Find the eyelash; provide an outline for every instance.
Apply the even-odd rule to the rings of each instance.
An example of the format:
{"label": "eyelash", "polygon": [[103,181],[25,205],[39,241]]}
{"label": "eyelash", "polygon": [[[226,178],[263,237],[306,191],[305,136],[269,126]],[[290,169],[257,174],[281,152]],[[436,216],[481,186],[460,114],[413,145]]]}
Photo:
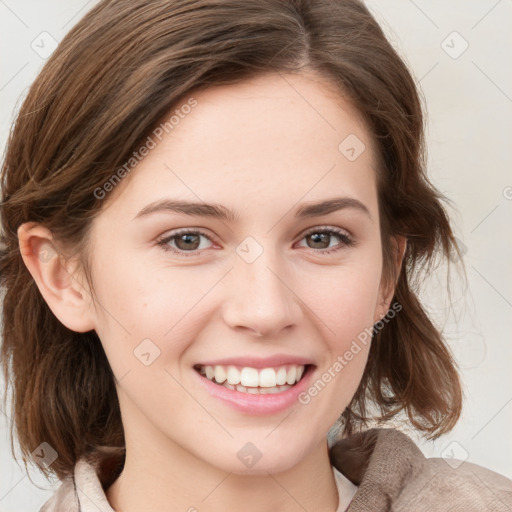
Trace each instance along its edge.
{"label": "eyelash", "polygon": [[[313,228],[304,233],[301,240],[307,236],[313,234],[325,234],[337,236],[341,241],[341,245],[332,249],[323,249],[305,248],[316,254],[326,255],[337,252],[343,249],[343,247],[352,247],[357,243],[348,235],[343,231],[337,228],[328,228]],[[178,255],[187,257],[197,255],[198,251],[187,251],[175,249],[169,246],[169,242],[184,234],[201,235],[212,241],[211,237],[206,233],[198,229],[184,229],[173,233],[173,234],[157,240],[157,245],[161,246],[164,251],[168,251]]]}

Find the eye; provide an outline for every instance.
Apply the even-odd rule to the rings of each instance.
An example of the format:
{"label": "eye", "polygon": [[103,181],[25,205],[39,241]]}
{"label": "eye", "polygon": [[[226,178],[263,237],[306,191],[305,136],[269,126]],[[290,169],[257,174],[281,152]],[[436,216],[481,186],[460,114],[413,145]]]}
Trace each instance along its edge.
{"label": "eye", "polygon": [[[309,246],[307,248],[311,249],[316,255],[317,253],[324,255],[339,251],[345,247],[349,247],[355,245],[355,242],[348,233],[337,228],[330,228],[314,228],[306,233],[301,240],[305,240],[313,245],[313,247]],[[338,238],[341,242],[331,245],[333,238]]]}
{"label": "eye", "polygon": [[[213,243],[211,237],[201,230],[189,229],[183,229],[167,235],[157,240],[157,244],[162,247],[163,250],[172,252],[181,256],[193,256],[198,254],[198,251],[208,248],[208,242],[202,243],[202,239]],[[345,247],[349,247],[355,245],[355,241],[344,231],[338,228],[328,227],[330,228],[314,228],[305,233],[301,240],[305,240],[314,246],[308,246],[307,248],[316,254],[324,255],[339,251]],[[331,243],[334,237],[340,241],[333,245]]]}
{"label": "eye", "polygon": [[197,254],[197,250],[206,249],[205,244],[201,244],[201,237],[211,242],[212,242],[211,238],[205,233],[199,230],[184,229],[177,232],[167,235],[161,239],[157,240],[157,244],[162,247],[166,251],[170,251],[180,255],[189,256]]}

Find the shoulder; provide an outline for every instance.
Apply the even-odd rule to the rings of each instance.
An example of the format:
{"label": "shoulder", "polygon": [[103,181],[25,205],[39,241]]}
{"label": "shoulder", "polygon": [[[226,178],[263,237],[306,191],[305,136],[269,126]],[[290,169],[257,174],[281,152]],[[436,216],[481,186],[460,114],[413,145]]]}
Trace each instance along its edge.
{"label": "shoulder", "polygon": [[412,510],[416,512],[439,511],[467,512],[487,510],[492,511],[510,510],[512,506],[512,481],[501,475],[483,467],[467,462],[451,460],[451,464],[440,458],[426,458],[413,441],[405,434],[395,429],[372,429],[338,441],[330,449],[331,462],[359,488],[349,509],[350,512],[361,510],[406,512]]}
{"label": "shoulder", "polygon": [[416,475],[408,481],[397,503],[397,510],[408,510],[410,506],[415,510],[426,510],[435,506],[440,510],[481,511],[501,511],[512,510],[512,481],[497,473],[481,466],[469,462],[455,461],[459,464],[449,465],[446,460],[439,458],[425,458]]}

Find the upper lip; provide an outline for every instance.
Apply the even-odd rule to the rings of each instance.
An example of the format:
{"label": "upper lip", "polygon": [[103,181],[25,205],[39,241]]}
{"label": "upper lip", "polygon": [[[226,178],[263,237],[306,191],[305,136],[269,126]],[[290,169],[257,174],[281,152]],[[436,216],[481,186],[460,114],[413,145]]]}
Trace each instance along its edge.
{"label": "upper lip", "polygon": [[253,356],[232,357],[214,360],[204,361],[196,364],[196,366],[217,366],[215,365],[228,366],[230,365],[235,366],[261,368],[275,367],[294,364],[299,365],[303,365],[314,364],[311,360],[307,358],[293,355],[278,354],[273,356],[264,358]]}

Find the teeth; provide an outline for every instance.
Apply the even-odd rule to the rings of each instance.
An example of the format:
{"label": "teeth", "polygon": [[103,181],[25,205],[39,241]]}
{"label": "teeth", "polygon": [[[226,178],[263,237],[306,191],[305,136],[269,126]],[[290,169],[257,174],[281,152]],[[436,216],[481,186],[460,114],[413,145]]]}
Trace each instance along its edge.
{"label": "teeth", "polygon": [[276,381],[277,385],[282,385],[286,384],[287,378],[287,372],[286,367],[280,367],[276,375]]}
{"label": "teeth", "polygon": [[219,383],[223,383],[226,379],[226,373],[223,366],[215,366],[214,371],[214,377],[216,382]]}
{"label": "teeth", "polygon": [[296,381],[297,370],[295,366],[293,366],[288,370],[287,377],[287,384],[291,385],[295,383]]}
{"label": "teeth", "polygon": [[210,380],[224,385],[230,389],[236,389],[243,392],[254,393],[262,393],[262,394],[279,392],[280,388],[289,388],[301,379],[305,369],[305,365],[289,365],[273,368],[268,368],[258,369],[250,367],[244,367],[240,369],[235,366],[227,366],[218,365],[214,366],[201,366],[199,371]]}
{"label": "teeth", "polygon": [[256,394],[276,394],[291,388],[292,386],[288,385],[278,386],[270,388],[256,387],[245,387],[241,385],[232,386],[225,381],[221,386],[227,387],[229,389],[235,390],[243,393]]}
{"label": "teeth", "polygon": [[227,380],[229,384],[234,385],[240,384],[241,378],[240,373],[237,368],[233,366],[229,366],[227,370]]}
{"label": "teeth", "polygon": [[259,379],[258,370],[254,368],[244,367],[241,372],[240,376],[240,380],[241,384],[247,387],[259,387]]}
{"label": "teeth", "polygon": [[267,388],[276,386],[276,373],[274,369],[270,368],[267,368],[262,370],[259,374],[259,386]]}

